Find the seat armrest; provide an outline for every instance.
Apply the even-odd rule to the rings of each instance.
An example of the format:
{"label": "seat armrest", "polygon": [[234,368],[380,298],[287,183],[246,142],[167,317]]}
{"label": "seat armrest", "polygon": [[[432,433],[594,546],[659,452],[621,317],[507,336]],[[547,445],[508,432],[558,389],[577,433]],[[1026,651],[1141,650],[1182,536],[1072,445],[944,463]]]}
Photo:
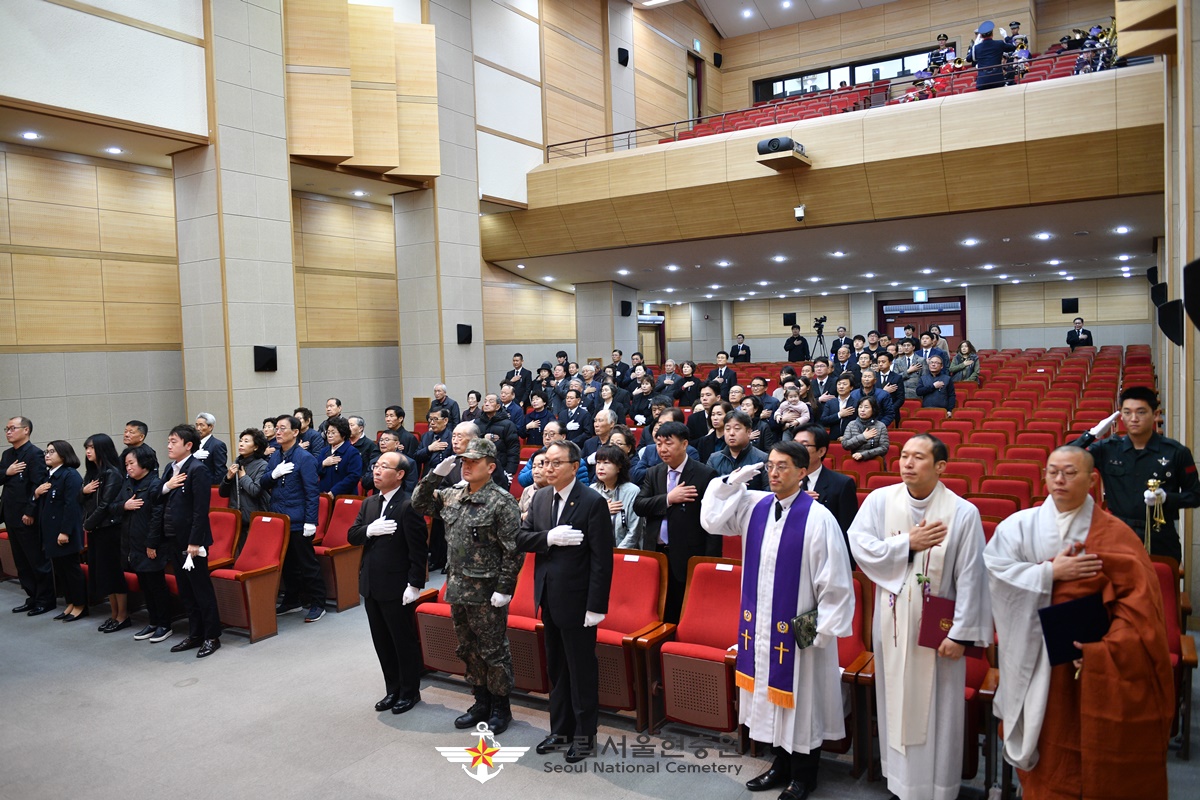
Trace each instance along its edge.
{"label": "seat armrest", "polygon": [[856,677],[856,684],[874,685],[875,675],[875,666],[873,653],[868,653],[872,656],[871,660],[864,665],[859,670]]}
{"label": "seat armrest", "polygon": [[243,582],[251,578],[277,571],[281,569],[280,565],[269,565],[256,569],[237,573],[237,580]]}
{"label": "seat armrest", "polygon": [[330,548],[326,548],[326,555],[331,557],[341,553],[350,551],[356,549],[363,549],[362,545],[345,544],[343,545]]}
{"label": "seat armrest", "polygon": [[869,651],[863,651],[843,672],[843,680],[847,682],[854,682],[859,672],[872,662],[873,658],[873,654]]}
{"label": "seat armrest", "polygon": [[624,635],[622,641],[622,646],[636,646],[637,640],[644,636],[648,635],[663,625],[662,621],[656,621],[650,623],[642,628]]}
{"label": "seat armrest", "polygon": [[673,639],[675,635],[676,626],[671,623],[662,623],[645,635],[640,637],[636,640],[635,645],[640,649],[650,649],[659,646],[664,642]]}
{"label": "seat armrest", "polygon": [[1195,640],[1193,636],[1189,635],[1182,635],[1180,639],[1181,647],[1181,662],[1185,667],[1194,668],[1197,666],[1197,653]]}
{"label": "seat armrest", "polygon": [[991,667],[988,671],[978,691],[979,696],[985,698],[990,702],[993,698],[998,687],[999,677],[999,672],[997,668]]}
{"label": "seat armrest", "polygon": [[220,569],[228,568],[234,563],[235,559],[231,557],[226,557],[228,558],[208,562],[208,566],[210,573],[215,570]]}
{"label": "seat armrest", "polygon": [[414,602],[414,608],[419,605],[429,602],[436,602],[438,593],[438,589],[430,588],[425,588],[419,593],[418,597]]}

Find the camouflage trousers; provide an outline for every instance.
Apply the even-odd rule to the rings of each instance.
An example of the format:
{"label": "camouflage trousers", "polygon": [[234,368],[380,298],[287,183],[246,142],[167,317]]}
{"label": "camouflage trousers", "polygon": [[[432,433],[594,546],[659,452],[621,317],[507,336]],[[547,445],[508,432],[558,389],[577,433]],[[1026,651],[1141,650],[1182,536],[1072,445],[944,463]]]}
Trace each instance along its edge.
{"label": "camouflage trousers", "polygon": [[466,664],[466,680],[473,687],[486,687],[493,695],[506,696],[511,692],[514,680],[511,653],[506,630],[507,626],[508,607],[496,608],[489,603],[481,604],[451,604],[451,618],[459,644],[455,652]]}

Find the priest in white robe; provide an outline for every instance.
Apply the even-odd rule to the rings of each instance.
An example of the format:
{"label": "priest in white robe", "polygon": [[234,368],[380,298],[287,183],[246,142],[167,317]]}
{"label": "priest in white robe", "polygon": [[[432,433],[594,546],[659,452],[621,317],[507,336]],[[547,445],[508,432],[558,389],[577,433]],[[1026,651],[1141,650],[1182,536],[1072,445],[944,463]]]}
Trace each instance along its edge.
{"label": "priest in white robe", "polygon": [[[964,733],[966,666],[963,653],[968,645],[986,646],[992,637],[992,622],[983,553],[985,539],[978,510],[940,483],[948,456],[944,442],[922,433],[907,440],[898,459],[902,483],[873,491],[865,500],[849,531],[850,550],[860,568],[877,586],[873,631],[881,759],[889,790],[900,800],[955,800],[960,792]],[[918,644],[922,613],[929,597],[955,601],[951,626],[937,649]]]}
{"label": "priest in white robe", "polygon": [[[709,534],[743,537],[742,594],[736,681],[740,689],[739,717],[754,740],[774,745],[775,757],[770,770],[746,783],[751,792],[784,787],[779,800],[804,800],[815,790],[822,742],[845,737],[845,714],[836,639],[852,634],[854,595],[848,553],[835,516],[799,488],[808,471],[809,450],[797,442],[776,443],[765,462],[741,467],[721,481],[715,481],[702,501],[701,520]],[[816,610],[815,633],[810,645],[804,623],[799,634],[793,632],[793,620]],[[746,485],[765,468],[771,492],[749,490]],[[808,645],[799,647],[797,636]]]}

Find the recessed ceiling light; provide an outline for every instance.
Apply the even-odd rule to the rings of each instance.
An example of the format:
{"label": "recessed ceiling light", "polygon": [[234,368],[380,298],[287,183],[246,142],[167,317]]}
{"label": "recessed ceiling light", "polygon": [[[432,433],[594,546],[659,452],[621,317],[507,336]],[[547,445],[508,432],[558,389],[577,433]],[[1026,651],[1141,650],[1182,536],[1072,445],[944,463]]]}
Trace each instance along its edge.
{"label": "recessed ceiling light", "polygon": [[841,285],[840,288],[843,291],[848,290],[848,285]]}
{"label": "recessed ceiling light", "polygon": [[964,282],[965,283],[959,283],[960,287],[964,288],[968,287],[968,283]]}
{"label": "recessed ceiling light", "polygon": [[781,294],[777,296],[781,299],[786,299],[787,295],[785,294]]}
{"label": "recessed ceiling light", "polygon": [[1061,262],[1061,260],[1057,259],[1052,259],[1047,262],[1047,263],[1052,266],[1058,266]]}
{"label": "recessed ceiling light", "polygon": [[667,270],[673,272],[678,270],[679,268],[677,265],[673,264],[668,264],[666,267]]}
{"label": "recessed ceiling light", "polygon": [[763,280],[758,282],[758,285],[762,286],[766,286],[770,284],[769,283],[768,281]]}
{"label": "recessed ceiling light", "polygon": [[942,282],[948,284],[952,282],[952,279],[950,278],[944,278]]}
{"label": "recessed ceiling light", "polygon": [[920,269],[921,274],[927,275],[932,274],[933,270],[930,268],[925,268],[921,270]]}
{"label": "recessed ceiling light", "polygon": [[828,296],[829,293],[826,291],[824,292],[820,292],[821,296]]}
{"label": "recessed ceiling light", "polygon": [[1060,271],[1059,270],[1058,275],[1062,276],[1066,276],[1068,272],[1064,271]]}
{"label": "recessed ceiling light", "polygon": [[1130,229],[1126,226],[1122,226],[1115,227],[1114,232],[1120,234],[1124,234],[1128,233]]}
{"label": "recessed ceiling light", "polygon": [[1008,278],[1007,274],[1001,274],[997,277],[999,277],[999,279],[1004,280]]}
{"label": "recessed ceiling light", "polygon": [[663,290],[667,293],[672,293],[676,290],[673,288],[666,288]]}
{"label": "recessed ceiling light", "polygon": [[1123,255],[1118,256],[1118,260],[1122,261],[1122,262],[1131,260],[1131,256],[1125,254],[1121,254]]}
{"label": "recessed ceiling light", "polygon": [[113,146],[105,148],[104,152],[113,155],[119,155],[125,153],[126,151],[118,147]]}
{"label": "recessed ceiling light", "polygon": [[1120,269],[1124,272],[1128,272],[1131,268],[1128,266],[1122,266]]}
{"label": "recessed ceiling light", "polygon": [[972,238],[967,238],[962,241],[963,245],[968,247],[977,245],[979,242],[979,240]]}
{"label": "recessed ceiling light", "polygon": [[1074,276],[1068,276],[1064,278],[1067,281],[1072,281],[1075,279]]}
{"label": "recessed ceiling light", "polygon": [[726,260],[722,260],[717,262],[717,266],[722,267],[726,267],[730,266],[730,262]]}
{"label": "recessed ceiling light", "polygon": [[794,293],[798,293],[802,291],[802,289],[798,287],[797,287],[790,290]]}
{"label": "recessed ceiling light", "polygon": [[618,274],[623,276],[631,274],[629,273],[631,272],[627,269],[620,269],[619,271],[618,269]]}
{"label": "recessed ceiling light", "polygon": [[27,140],[37,140],[43,138],[39,133],[32,131],[26,131],[21,134],[21,138]]}
{"label": "recessed ceiling light", "polygon": [[1014,284],[1019,284],[1021,281],[1018,279],[1013,279],[1012,282]]}
{"label": "recessed ceiling light", "polygon": [[776,255],[772,257],[773,261],[777,263],[781,263],[787,260],[785,255]]}
{"label": "recessed ceiling light", "polygon": [[812,282],[818,282],[822,279],[818,276],[814,275],[814,276],[809,277],[809,281]]}
{"label": "recessed ceiling light", "polygon": [[1125,272],[1124,274],[1123,272],[1123,277],[1127,278],[1131,277],[1131,273],[1127,272]]}
{"label": "recessed ceiling light", "polygon": [[678,301],[674,304],[677,306],[682,305],[682,301]]}
{"label": "recessed ceiling light", "polygon": [[555,280],[554,277],[550,276],[544,276],[543,280],[548,281],[546,282],[551,282]]}
{"label": "recessed ceiling light", "polygon": [[709,288],[713,290],[718,290],[721,286],[717,284],[711,284]]}
{"label": "recessed ceiling light", "polygon": [[901,244],[894,247],[894,250],[898,252],[906,252],[911,248],[905,244]]}
{"label": "recessed ceiling light", "polygon": [[873,290],[868,288],[864,291],[869,294],[873,293]]}
{"label": "recessed ceiling light", "polygon": [[356,190],[351,192],[352,196],[357,197],[363,197],[367,195],[367,192],[360,190]]}
{"label": "recessed ceiling light", "polygon": [[984,270],[988,270],[989,271],[994,269],[995,265],[991,264],[985,264],[980,267]]}
{"label": "recessed ceiling light", "polygon": [[1044,241],[1051,239],[1051,234],[1047,232],[1040,232],[1035,235],[1036,239]]}
{"label": "recessed ceiling light", "polygon": [[831,253],[832,256],[835,257],[840,258],[845,256],[845,252],[839,250]]}
{"label": "recessed ceiling light", "polygon": [[707,294],[704,296],[708,299],[712,299],[713,297],[713,295],[711,294]]}
{"label": "recessed ceiling light", "polygon": [[753,13],[752,9],[746,8],[742,10],[742,17],[747,19],[751,17]]}
{"label": "recessed ceiling light", "polygon": [[523,264],[518,264],[517,267],[519,269],[524,269],[527,267]]}
{"label": "recessed ceiling light", "polygon": [[894,281],[890,283],[890,286],[895,287],[899,286],[899,282]]}
{"label": "recessed ceiling light", "polygon": [[749,291],[748,290],[747,295],[752,296],[756,295],[758,293],[755,291]]}
{"label": "recessed ceiling light", "polygon": [[862,276],[867,279],[872,279],[875,277],[875,273],[866,273]]}
{"label": "recessed ceiling light", "polygon": [[782,0],[781,5],[782,9],[787,9],[791,8],[792,4],[791,0]]}

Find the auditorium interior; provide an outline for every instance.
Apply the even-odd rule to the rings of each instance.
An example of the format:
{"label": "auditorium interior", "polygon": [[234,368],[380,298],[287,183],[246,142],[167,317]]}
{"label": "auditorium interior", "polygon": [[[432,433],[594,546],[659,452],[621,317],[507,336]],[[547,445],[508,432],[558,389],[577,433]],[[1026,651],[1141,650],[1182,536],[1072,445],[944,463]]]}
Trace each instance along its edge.
{"label": "auditorium interior", "polygon": [[[408,427],[421,432],[437,383],[464,406],[468,391],[496,392],[517,351],[531,371],[563,351],[578,364],[639,352],[657,376],[668,359],[709,369],[741,336],[753,355],[736,373],[777,383],[793,324],[822,355],[836,336],[939,327],[953,349],[968,340],[980,352],[983,382],[960,391],[960,405],[984,410],[936,430],[999,453],[1037,432],[1061,444],[1107,416],[1122,387],[1147,384],[1159,393],[1161,432],[1195,451],[1200,447],[1200,183],[1200,9],[1190,0],[4,0],[0,5],[0,407],[34,420],[36,443],[120,434],[128,419],[142,419],[161,454],[171,427],[211,412],[220,440],[302,405],[320,411],[331,396],[377,431],[390,404],[408,409]],[[470,701],[442,629],[430,622],[423,710],[401,717],[369,711],[381,685],[365,619],[333,505],[325,518],[332,612],[317,626],[255,615],[247,576],[230,580],[225,653],[204,661],[169,655],[166,647],[11,614],[0,616],[0,798],[145,797],[166,792],[225,797],[390,797],[410,786],[473,788],[433,747],[473,744],[449,723]],[[487,791],[515,797],[561,790],[592,797],[749,796],[743,785],[769,762],[739,739],[728,663],[710,661],[682,699],[669,697],[656,644],[614,633],[600,729],[614,750],[573,774],[529,754],[494,774]],[[1181,513],[1182,564],[1170,582],[1179,712],[1168,758],[1171,798],[1196,797],[1200,773],[1188,754],[1195,630],[1189,597],[1200,596],[1200,514]],[[873,743],[869,631],[842,673],[851,732],[824,756],[820,797],[887,797]],[[990,708],[996,669],[983,659],[972,672],[962,798],[1013,796]],[[507,745],[533,746],[546,732],[545,666],[534,612],[512,637],[519,684]],[[977,88],[977,68],[964,59],[984,21],[1027,36],[1028,60],[998,69],[998,86]],[[984,514],[992,522],[1044,498],[1042,485],[1016,468],[996,474],[1033,490]],[[0,534],[0,605],[24,599]],[[831,455],[827,466],[854,474],[861,493],[894,481]],[[1065,337],[1080,316],[1096,345],[1073,353]],[[927,68],[943,32],[954,52],[937,74]],[[646,555],[627,555],[625,588],[639,585]],[[985,496],[992,465],[962,485]],[[654,758],[617,755],[643,737]]]}

